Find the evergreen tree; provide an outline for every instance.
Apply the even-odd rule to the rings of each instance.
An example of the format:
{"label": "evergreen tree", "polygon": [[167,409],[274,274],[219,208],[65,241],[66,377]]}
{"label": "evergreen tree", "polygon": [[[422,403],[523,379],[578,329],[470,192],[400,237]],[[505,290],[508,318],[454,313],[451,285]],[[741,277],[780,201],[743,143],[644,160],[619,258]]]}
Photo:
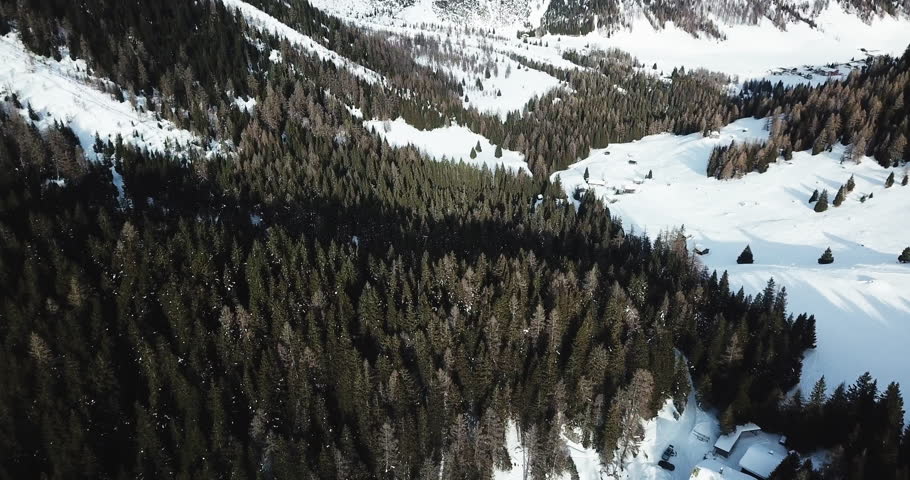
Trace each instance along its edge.
{"label": "evergreen tree", "polygon": [[588,168],[586,167],[583,174],[583,178],[586,183],[587,183],[590,177],[590,174]]}
{"label": "evergreen tree", "polygon": [[841,186],[838,191],[833,202],[834,207],[839,207],[843,202],[845,199],[845,187]]}
{"label": "evergreen tree", "polygon": [[495,158],[502,158],[503,154],[502,148],[501,145],[497,145],[494,154]]}
{"label": "evergreen tree", "polygon": [[818,258],[818,263],[824,265],[833,263],[834,261],[833,254],[829,246],[825,251],[819,259]]}
{"label": "evergreen tree", "polygon": [[813,203],[819,200],[819,191],[816,189],[815,189],[810,197],[809,202],[809,203]]}
{"label": "evergreen tree", "polygon": [[903,186],[907,186],[910,181],[910,174],[905,174],[901,182],[902,187]]}
{"label": "evergreen tree", "polygon": [[824,375],[823,374],[816,382],[811,392],[806,406],[813,412],[819,416],[826,401],[827,387]]}
{"label": "evergreen tree", "polygon": [[471,159],[475,159],[477,158],[477,154],[476,150],[472,147],[470,151],[469,156]]}
{"label": "evergreen tree", "polygon": [[645,178],[648,179],[653,179],[653,170],[649,170],[649,171]]}
{"label": "evergreen tree", "polygon": [[906,247],[898,258],[899,262],[902,263],[910,263],[910,247]]}
{"label": "evergreen tree", "polygon": [[894,172],[891,172],[889,176],[887,178],[884,185],[886,189],[892,187],[895,181],[895,177]]}
{"label": "evergreen tree", "polygon": [[737,259],[737,264],[752,264],[754,261],[753,254],[749,245],[747,245],[743,251]]}
{"label": "evergreen tree", "polygon": [[475,147],[476,152],[482,152],[482,150],[481,145],[479,140],[478,140]]}
{"label": "evergreen tree", "polygon": [[814,210],[815,212],[820,213],[826,211],[828,208],[828,194],[827,190],[823,190],[818,199],[815,205]]}
{"label": "evergreen tree", "polygon": [[854,175],[851,175],[851,176],[848,180],[846,187],[847,192],[852,192],[855,188],[855,184]]}
{"label": "evergreen tree", "polygon": [[904,133],[899,133],[893,140],[888,150],[888,155],[892,163],[892,166],[897,166],[904,158],[904,154],[907,147],[907,139]]}

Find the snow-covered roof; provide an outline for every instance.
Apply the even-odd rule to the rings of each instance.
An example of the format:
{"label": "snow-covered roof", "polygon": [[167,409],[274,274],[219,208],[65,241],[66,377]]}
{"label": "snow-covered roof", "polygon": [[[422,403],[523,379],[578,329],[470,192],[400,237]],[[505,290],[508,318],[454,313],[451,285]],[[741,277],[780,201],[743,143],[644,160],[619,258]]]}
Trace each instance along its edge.
{"label": "snow-covered roof", "polygon": [[730,434],[720,436],[715,443],[714,447],[726,452],[730,452],[731,451],[741,435],[746,432],[761,431],[760,427],[753,423],[746,424],[737,426],[734,432]]}
{"label": "snow-covered roof", "polygon": [[690,475],[690,480],[756,480],[749,475],[736,470],[736,469],[712,459],[705,459],[698,463]]}
{"label": "snow-covered roof", "polygon": [[768,478],[770,475],[786,457],[788,453],[784,447],[777,443],[758,443],[751,446],[746,452],[739,463],[741,468],[750,472],[763,478]]}

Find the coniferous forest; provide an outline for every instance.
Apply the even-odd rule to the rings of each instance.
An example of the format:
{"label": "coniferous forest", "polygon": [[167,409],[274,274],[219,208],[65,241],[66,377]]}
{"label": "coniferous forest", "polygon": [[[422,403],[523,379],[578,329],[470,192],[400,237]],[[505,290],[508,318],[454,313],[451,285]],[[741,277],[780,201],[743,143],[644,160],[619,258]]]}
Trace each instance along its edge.
{"label": "coniferous forest", "polygon": [[[750,84],[748,99],[724,96],[719,79],[704,72],[677,72],[669,84],[637,73],[620,54],[571,59],[589,70],[569,73],[538,65],[571,84],[581,100],[539,99],[503,123],[461,105],[458,82],[414,63],[410,50],[435,46],[393,45],[379,34],[359,32],[299,1],[288,11],[264,1],[252,2],[305,32],[331,25],[330,46],[389,78],[381,88],[255,29],[218,1],[0,0],[0,35],[13,31],[38,55],[55,56],[63,46],[117,85],[113,97],[147,99],[144,108],[227,148],[211,156],[186,148],[154,153],[119,139],[97,141],[88,153],[68,126],[37,127],[14,94],[0,101],[0,479],[272,478],[487,478],[510,461],[504,443],[507,424],[516,424],[529,457],[529,478],[543,478],[575,469],[560,435],[568,426],[609,465],[641,434],[637,418],[651,418],[669,398],[682,410],[690,391],[719,414],[723,430],[751,420],[789,436],[798,453],[830,448],[833,461],[819,472],[793,456],[773,475],[777,479],[910,479],[910,429],[904,428],[902,395],[896,383],[881,387],[867,374],[851,385],[788,396],[800,379],[803,354],[816,346],[814,315],[788,313],[787,292],[772,280],[755,296],[732,290],[726,272],[707,272],[687,248],[684,230],[647,237],[627,228],[590,194],[574,205],[548,174],[573,162],[580,150],[667,130],[685,134],[715,128],[736,117],[786,111],[797,119],[780,128],[780,137],[804,146],[831,114],[845,118],[825,140],[864,134],[869,150],[885,161],[907,126],[907,110],[881,109],[850,122],[871,100],[866,85],[905,78],[909,56],[883,61],[844,83],[806,91]],[[352,116],[345,104],[361,105],[366,117],[405,118],[424,126],[453,116],[497,142],[527,155],[533,176],[428,160],[413,148],[392,148]],[[240,94],[260,100],[252,113],[231,105]],[[273,63],[249,38],[282,52],[284,63]],[[827,96],[857,101],[834,108]],[[604,85],[620,82],[627,88],[622,96]]]}

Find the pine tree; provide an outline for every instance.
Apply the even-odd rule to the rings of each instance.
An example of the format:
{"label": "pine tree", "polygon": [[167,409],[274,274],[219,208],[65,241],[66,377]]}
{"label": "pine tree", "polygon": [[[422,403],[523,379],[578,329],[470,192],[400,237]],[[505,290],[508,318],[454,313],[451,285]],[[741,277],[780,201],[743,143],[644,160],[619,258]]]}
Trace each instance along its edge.
{"label": "pine tree", "polygon": [[905,150],[907,146],[907,139],[903,133],[899,133],[894,139],[889,147],[888,152],[892,165],[896,166],[903,159]]}
{"label": "pine tree", "polygon": [[899,262],[904,264],[906,263],[910,263],[910,247],[906,247],[898,258]]}
{"label": "pine tree", "polygon": [[895,177],[894,172],[891,172],[889,176],[887,178],[885,182],[885,188],[889,188],[893,186],[895,179]]}
{"label": "pine tree", "polygon": [[815,413],[820,413],[823,406],[826,400],[826,390],[827,390],[825,377],[821,376],[815,384],[809,398],[807,406]]}
{"label": "pine tree", "polygon": [[907,186],[910,181],[910,174],[905,174],[902,180],[901,185],[903,186]]}
{"label": "pine tree", "polygon": [[472,148],[469,155],[471,159],[475,159],[477,158],[477,154],[476,150],[472,147]]}
{"label": "pine tree", "polygon": [[823,190],[818,199],[815,205],[814,210],[815,212],[820,213],[826,211],[828,208],[828,194],[827,190]]}
{"label": "pine tree", "polygon": [[833,254],[829,246],[818,260],[818,264],[826,265],[834,262]]}
{"label": "pine tree", "polygon": [[838,191],[833,202],[834,207],[839,207],[843,202],[845,199],[845,187],[841,186]]}
{"label": "pine tree", "polygon": [[476,152],[482,152],[481,144],[480,143],[478,139],[476,146],[475,147]]}
{"label": "pine tree", "polygon": [[852,192],[855,188],[855,184],[854,175],[851,175],[851,176],[848,180],[846,187],[847,192]]}
{"label": "pine tree", "polygon": [[809,202],[809,203],[813,203],[819,200],[819,191],[816,189],[815,189],[810,197]]}
{"label": "pine tree", "polygon": [[586,167],[584,172],[583,174],[583,178],[586,183],[587,183],[590,177],[590,174],[588,168]]}
{"label": "pine tree", "polygon": [[495,158],[502,158],[503,154],[502,147],[499,145],[497,145],[494,154]]}
{"label": "pine tree", "polygon": [[653,179],[653,170],[649,170],[649,171],[645,178],[648,179]]}
{"label": "pine tree", "polygon": [[724,411],[719,419],[721,434],[728,434],[732,433],[735,429],[736,425],[736,421],[732,405],[729,405]]}
{"label": "pine tree", "polygon": [[753,255],[751,249],[748,244],[743,251],[737,259],[737,264],[752,264],[754,261]]}

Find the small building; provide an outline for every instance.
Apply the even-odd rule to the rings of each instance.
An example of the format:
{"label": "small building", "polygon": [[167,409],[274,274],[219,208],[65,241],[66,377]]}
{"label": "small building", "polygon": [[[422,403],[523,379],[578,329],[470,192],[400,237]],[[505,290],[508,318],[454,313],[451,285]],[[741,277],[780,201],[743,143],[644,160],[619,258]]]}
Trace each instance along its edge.
{"label": "small building", "polygon": [[763,480],[768,478],[771,474],[783,461],[788,456],[788,451],[779,443],[762,442],[751,445],[740,460],[739,465],[742,471]]}
{"label": "small building", "polygon": [[714,448],[714,454],[727,458],[733,450],[736,444],[743,435],[756,435],[761,432],[760,427],[753,423],[747,423],[749,424],[737,426],[734,432],[729,434],[720,436],[715,443]]}
{"label": "small building", "polygon": [[752,476],[738,471],[734,468],[712,459],[705,459],[698,463],[690,475],[690,480],[755,480]]}

